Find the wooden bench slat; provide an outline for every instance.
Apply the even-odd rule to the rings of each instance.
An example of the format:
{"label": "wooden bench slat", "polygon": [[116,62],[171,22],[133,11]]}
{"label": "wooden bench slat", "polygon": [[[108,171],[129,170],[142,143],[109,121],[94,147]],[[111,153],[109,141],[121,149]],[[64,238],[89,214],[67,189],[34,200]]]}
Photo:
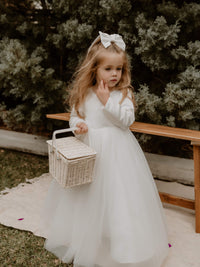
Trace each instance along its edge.
{"label": "wooden bench slat", "polygon": [[[177,139],[188,140],[198,142],[200,142],[200,131],[186,129],[169,127],[170,126],[165,126],[153,124],[143,123],[139,122],[135,122],[130,126],[130,130],[134,132],[142,133],[160,136],[167,137],[175,138]],[[47,118],[62,120],[67,121],[70,119],[70,113],[59,113],[57,114],[46,114]]]}
{"label": "wooden bench slat", "polygon": [[60,120],[69,121],[70,117],[70,113],[58,113],[56,114],[47,114],[46,117],[52,119],[56,119]]}
{"label": "wooden bench slat", "polygon": [[200,141],[193,141],[192,140],[191,145],[196,146],[200,146]]}
{"label": "wooden bench slat", "polygon": [[160,197],[162,202],[163,202],[171,204],[178,206],[183,207],[194,210],[195,208],[195,201],[190,199],[184,198],[179,196],[175,196],[167,193],[161,192],[159,192]]}
{"label": "wooden bench slat", "polygon": [[130,129],[131,131],[143,133],[155,135],[166,137],[169,137],[179,139],[194,141],[200,141],[200,131],[186,129],[169,127],[170,126],[157,125],[145,123],[138,122],[134,122],[130,127]]}

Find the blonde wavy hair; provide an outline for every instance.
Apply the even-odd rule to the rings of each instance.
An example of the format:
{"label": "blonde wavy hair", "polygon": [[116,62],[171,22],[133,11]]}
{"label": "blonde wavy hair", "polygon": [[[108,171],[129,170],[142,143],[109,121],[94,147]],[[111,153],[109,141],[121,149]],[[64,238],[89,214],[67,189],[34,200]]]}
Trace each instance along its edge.
{"label": "blonde wavy hair", "polygon": [[131,81],[130,68],[128,58],[126,53],[113,42],[112,41],[110,46],[105,49],[101,42],[99,35],[91,45],[88,50],[85,58],[78,69],[75,73],[73,77],[73,81],[71,85],[70,94],[69,104],[71,109],[73,106],[79,116],[82,117],[79,113],[79,108],[84,102],[86,98],[92,87],[96,86],[96,73],[102,57],[102,52],[108,51],[112,53],[123,54],[124,63],[122,69],[122,74],[121,78],[119,82],[115,88],[115,90],[120,90],[122,93],[122,98],[119,104],[121,104],[128,94],[128,92],[131,92],[131,99],[134,104],[134,97],[131,89],[133,88],[131,85]]}

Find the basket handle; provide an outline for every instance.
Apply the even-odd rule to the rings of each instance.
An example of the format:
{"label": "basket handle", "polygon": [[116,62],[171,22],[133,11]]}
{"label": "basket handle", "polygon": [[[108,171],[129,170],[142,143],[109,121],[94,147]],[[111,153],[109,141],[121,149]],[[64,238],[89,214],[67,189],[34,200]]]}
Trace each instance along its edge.
{"label": "basket handle", "polygon": [[57,158],[58,160],[57,148],[56,139],[56,135],[62,133],[74,131],[78,129],[78,127],[74,127],[66,129],[57,130],[53,132],[52,142],[51,153],[53,149],[53,145],[55,142],[55,147]]}

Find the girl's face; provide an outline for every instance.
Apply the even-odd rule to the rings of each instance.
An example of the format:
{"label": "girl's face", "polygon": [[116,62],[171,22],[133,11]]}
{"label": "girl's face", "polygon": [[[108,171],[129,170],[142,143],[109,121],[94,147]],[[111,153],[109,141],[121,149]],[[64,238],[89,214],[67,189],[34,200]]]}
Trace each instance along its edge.
{"label": "girl's face", "polygon": [[96,76],[97,85],[99,84],[102,79],[108,86],[108,88],[112,90],[118,84],[120,80],[122,75],[123,61],[123,54],[120,54],[112,52],[104,51],[106,52],[102,52],[102,57],[99,65],[98,66]]}

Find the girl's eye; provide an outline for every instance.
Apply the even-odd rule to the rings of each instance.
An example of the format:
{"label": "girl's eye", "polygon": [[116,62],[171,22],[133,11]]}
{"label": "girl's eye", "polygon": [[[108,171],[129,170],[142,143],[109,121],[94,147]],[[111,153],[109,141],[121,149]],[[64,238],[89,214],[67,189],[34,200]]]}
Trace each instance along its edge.
{"label": "girl's eye", "polygon": [[105,68],[105,70],[110,70],[112,68],[107,67],[109,68]]}
{"label": "girl's eye", "polygon": [[120,68],[118,68],[116,69],[121,71],[122,69],[123,68],[118,67]]}

